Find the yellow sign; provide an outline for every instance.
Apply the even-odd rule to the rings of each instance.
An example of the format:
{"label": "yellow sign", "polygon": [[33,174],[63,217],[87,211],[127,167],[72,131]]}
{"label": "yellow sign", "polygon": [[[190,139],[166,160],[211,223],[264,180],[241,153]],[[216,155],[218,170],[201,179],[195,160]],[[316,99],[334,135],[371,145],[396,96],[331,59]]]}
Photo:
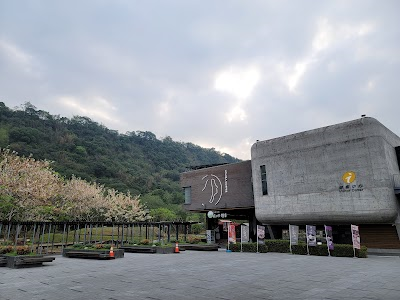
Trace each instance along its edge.
{"label": "yellow sign", "polygon": [[351,171],[347,171],[349,172],[345,172],[342,177],[343,182],[347,183],[347,184],[351,183],[356,179],[356,175],[355,172]]}

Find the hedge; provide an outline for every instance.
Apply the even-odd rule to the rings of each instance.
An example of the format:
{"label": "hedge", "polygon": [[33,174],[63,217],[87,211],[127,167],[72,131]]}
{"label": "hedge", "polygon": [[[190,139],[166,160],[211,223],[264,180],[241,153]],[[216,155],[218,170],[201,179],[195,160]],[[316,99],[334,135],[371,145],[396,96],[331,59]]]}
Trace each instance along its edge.
{"label": "hedge", "polygon": [[271,252],[286,253],[290,252],[290,242],[287,240],[264,240],[264,241],[267,246],[269,251]]}
{"label": "hedge", "polygon": [[[354,253],[353,246],[349,244],[334,244],[334,250],[330,250],[330,255],[336,257],[353,257]],[[314,247],[309,247],[310,255],[327,256],[328,252],[326,244],[322,245],[318,245]],[[307,247],[306,243],[301,242],[297,245],[292,245],[292,253],[294,254],[307,255]],[[367,247],[362,246],[360,250],[356,249],[356,257],[363,258],[367,258]]]}
{"label": "hedge", "polygon": [[[257,243],[243,243],[242,246],[243,252],[252,252],[256,253],[257,251]],[[238,244],[231,244],[229,247],[229,249],[233,252],[239,252],[241,251],[241,247],[240,243],[236,243]],[[267,253],[268,251],[268,247],[269,246],[260,244],[259,243],[258,252],[263,253]]]}
{"label": "hedge", "polygon": [[[290,253],[290,244],[289,240],[265,240],[265,245],[259,245],[259,252],[263,253],[270,252],[286,253]],[[330,250],[330,255],[336,257],[353,257],[354,255],[353,249],[352,245],[346,244],[334,244],[334,250]],[[328,252],[326,244],[318,245],[314,247],[309,247],[310,255],[323,256],[328,256]],[[292,253],[300,255],[307,255],[307,244],[300,241],[298,245],[292,245]],[[244,252],[257,252],[257,243],[243,243],[242,248]],[[367,258],[367,247],[362,246],[360,250],[356,249],[356,257],[363,258]],[[230,245],[230,249],[234,252],[240,252],[240,243]]]}

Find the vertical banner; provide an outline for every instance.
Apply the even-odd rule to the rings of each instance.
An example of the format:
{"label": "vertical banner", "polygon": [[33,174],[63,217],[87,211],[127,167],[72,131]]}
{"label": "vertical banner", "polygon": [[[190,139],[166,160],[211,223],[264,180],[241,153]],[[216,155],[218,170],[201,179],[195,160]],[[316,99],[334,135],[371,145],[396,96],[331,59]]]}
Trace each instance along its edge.
{"label": "vertical banner", "polygon": [[265,227],[260,225],[257,225],[257,243],[260,244],[264,244],[265,234]]}
{"label": "vertical banner", "polygon": [[258,248],[259,248],[259,244],[264,244],[265,234],[265,227],[260,225],[257,225],[257,253],[259,253]]}
{"label": "vertical banner", "polygon": [[333,250],[334,250],[333,238],[332,231],[332,227],[330,226],[326,226],[325,224],[325,232],[327,244],[328,251],[329,257],[330,255],[330,251]]}
{"label": "vertical banner", "polygon": [[316,235],[316,226],[310,225],[306,225],[306,229],[307,241],[308,246],[313,246],[314,248],[317,244]]}
{"label": "vertical banner", "polygon": [[298,243],[299,226],[295,225],[289,225],[289,229],[290,245],[290,250],[292,253],[292,249],[291,246],[293,245],[297,245]]}
{"label": "vertical banner", "polygon": [[360,249],[360,242],[359,227],[356,225],[351,225],[352,238],[353,246],[354,249]]}
{"label": "vertical banner", "polygon": [[227,225],[231,222],[225,222],[227,221],[223,222],[223,230],[224,232],[228,232],[228,226],[230,225]]}
{"label": "vertical banner", "polygon": [[235,225],[231,223],[230,223],[228,227],[228,241],[229,245],[231,243],[236,244],[236,236]]}
{"label": "vertical banner", "polygon": [[295,225],[289,225],[290,242],[291,245],[297,245],[298,243],[299,226]]}
{"label": "vertical banner", "polygon": [[306,230],[307,248],[307,255],[310,255],[309,248],[309,246],[315,247],[317,245],[316,236],[316,226],[310,225],[306,225]]}
{"label": "vertical banner", "polygon": [[242,248],[242,244],[244,243],[248,243],[249,241],[249,226],[243,225],[241,225],[241,252],[243,251]]}
{"label": "vertical banner", "polygon": [[250,238],[249,240],[249,226],[243,225],[241,225],[241,241],[245,243],[249,242]]}

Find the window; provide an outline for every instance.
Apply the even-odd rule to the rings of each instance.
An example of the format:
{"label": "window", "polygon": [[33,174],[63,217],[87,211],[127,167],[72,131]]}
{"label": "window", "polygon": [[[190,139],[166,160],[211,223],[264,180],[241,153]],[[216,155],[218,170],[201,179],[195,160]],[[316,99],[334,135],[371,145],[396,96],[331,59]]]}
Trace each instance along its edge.
{"label": "window", "polygon": [[191,187],[184,187],[185,200],[185,204],[191,204]]}
{"label": "window", "polygon": [[261,165],[260,168],[261,173],[261,177],[262,191],[263,195],[268,195],[267,180],[266,172],[266,168],[265,165]]}

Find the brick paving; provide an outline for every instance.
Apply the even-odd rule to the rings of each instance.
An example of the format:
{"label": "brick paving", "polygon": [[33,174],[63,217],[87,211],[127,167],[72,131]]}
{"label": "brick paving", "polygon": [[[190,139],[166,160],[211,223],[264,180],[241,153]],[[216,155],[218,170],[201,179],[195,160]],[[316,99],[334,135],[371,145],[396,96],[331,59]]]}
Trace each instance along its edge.
{"label": "brick paving", "polygon": [[396,300],[400,299],[400,257],[396,256],[386,257],[374,256],[364,259],[306,256],[272,253],[261,254],[251,253],[240,253],[184,251],[178,254],[145,254],[125,253],[125,258],[112,260],[92,260],[57,257],[55,261],[42,267],[19,269],[0,268],[0,300],[9,300],[100,299],[150,299],[154,300],[183,299],[307,299],[357,299]]}

